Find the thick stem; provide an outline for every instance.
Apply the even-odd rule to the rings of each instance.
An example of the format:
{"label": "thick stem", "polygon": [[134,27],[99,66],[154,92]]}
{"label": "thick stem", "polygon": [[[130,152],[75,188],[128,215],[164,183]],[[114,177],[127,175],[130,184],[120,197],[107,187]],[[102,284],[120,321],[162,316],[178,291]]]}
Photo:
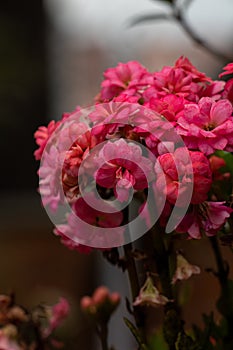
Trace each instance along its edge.
{"label": "thick stem", "polygon": [[228,275],[228,270],[225,265],[218,243],[217,239],[214,235],[214,237],[210,237],[210,241],[215,257],[218,270],[217,275],[218,278],[222,289],[224,289],[227,283]]}
{"label": "thick stem", "polygon": [[124,246],[124,250],[126,262],[126,266],[128,273],[129,280],[131,289],[132,299],[135,300],[135,299],[138,295],[140,289],[137,271],[135,261],[133,256],[132,253],[133,248],[131,243],[128,244]]}
{"label": "thick stem", "polygon": [[[135,261],[132,254],[132,244],[128,244],[124,246],[124,249],[128,274],[131,290],[132,298],[133,302],[138,295],[140,290],[139,280],[135,262]],[[140,332],[141,337],[144,342],[146,342],[146,335],[145,324],[146,318],[145,320],[146,315],[145,314],[144,309],[137,306],[133,308],[133,313],[135,321],[136,324]]]}

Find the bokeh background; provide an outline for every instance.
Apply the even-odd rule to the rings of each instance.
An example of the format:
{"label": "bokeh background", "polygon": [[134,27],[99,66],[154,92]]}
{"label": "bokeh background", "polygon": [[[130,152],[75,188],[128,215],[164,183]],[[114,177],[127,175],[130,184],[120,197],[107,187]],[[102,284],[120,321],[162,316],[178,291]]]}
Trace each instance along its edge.
{"label": "bokeh background", "polygon": [[[0,294],[14,291],[18,302],[30,308],[40,302],[55,303],[61,295],[69,299],[72,307],[72,313],[60,333],[60,337],[66,338],[66,349],[99,349],[88,324],[80,313],[78,302],[81,296],[92,292],[94,287],[102,283],[108,284],[112,290],[127,291],[127,278],[108,265],[95,253],[84,257],[62,246],[52,232],[52,226],[43,209],[37,192],[38,182],[36,173],[39,165],[33,158],[35,147],[33,135],[38,126],[45,125],[52,119],[59,119],[63,112],[72,111],[78,105],[86,106],[93,103],[94,96],[98,93],[103,71],[110,66],[115,66],[119,61],[138,60],[150,70],[155,70],[174,63],[180,55],[187,55],[194,65],[214,78],[226,62],[215,57],[193,43],[178,24],[169,22],[153,22],[130,27],[130,21],[134,16],[149,13],[155,13],[167,8],[161,1],[139,0],[22,0],[18,1],[10,0],[0,2],[0,136],[1,161],[0,184]],[[233,0],[193,0],[188,13],[188,19],[194,30],[214,47],[227,55],[233,56]],[[189,285],[190,301],[185,310],[190,322],[201,322],[200,309],[208,310],[213,307],[218,290],[214,280],[205,271],[202,276],[198,276],[193,280],[201,287],[194,291],[192,281]],[[190,260],[202,266],[211,266],[213,259],[207,243],[201,246],[194,242],[186,247],[189,251]],[[132,341],[119,318],[119,312],[110,335],[112,340],[118,344],[119,349],[127,349]],[[192,308],[194,299],[200,307]]]}

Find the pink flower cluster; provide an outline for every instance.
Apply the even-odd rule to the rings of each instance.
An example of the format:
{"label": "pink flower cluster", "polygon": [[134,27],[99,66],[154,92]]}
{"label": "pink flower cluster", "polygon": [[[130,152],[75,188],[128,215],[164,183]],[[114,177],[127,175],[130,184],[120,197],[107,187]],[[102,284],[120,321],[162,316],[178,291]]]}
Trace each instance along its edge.
{"label": "pink flower cluster", "polygon": [[[109,228],[122,225],[125,220],[122,209],[113,214],[91,208],[87,205],[82,197],[81,188],[88,188],[92,192],[94,182],[101,197],[105,199],[115,199],[120,203],[126,203],[133,192],[141,202],[141,208],[145,205],[148,188],[152,187],[156,194],[166,197],[166,203],[160,219],[161,225],[165,225],[179,197],[179,206],[184,205],[187,194],[191,187],[193,192],[185,216],[175,230],[194,238],[200,238],[204,233],[208,236],[214,235],[224,226],[232,211],[228,204],[216,195],[213,189],[216,181],[229,181],[230,172],[227,176],[216,175],[215,163],[216,152],[233,152],[233,78],[227,81],[219,80],[215,81],[201,72],[185,57],[180,57],[173,66],[165,66],[158,72],[151,73],[138,62],[119,63],[117,67],[107,69],[94,105],[87,114],[78,109],[73,113],[64,115],[61,121],[49,123],[48,127],[40,127],[35,134],[36,141],[39,147],[35,152],[36,159],[44,159],[39,171],[40,179],[40,190],[46,204],[56,211],[60,202],[66,198],[73,210],[81,219],[94,226]],[[72,218],[68,216],[65,223],[59,226],[55,231],[65,245],[73,249],[86,252],[91,249],[71,239],[72,233],[77,229]],[[229,63],[220,77],[233,73],[233,63]],[[57,183],[57,169],[61,170],[62,192]],[[59,140],[54,136],[59,129]],[[155,199],[155,206],[159,206],[159,200]],[[225,162],[219,155],[220,163]]]}
{"label": "pink flower cluster", "polygon": [[14,297],[13,295],[0,295],[0,350],[20,350],[41,348],[48,349],[52,348],[54,349],[63,347],[62,343],[54,338],[54,332],[63,322],[68,317],[70,306],[65,298],[60,298],[59,302],[53,306],[38,305],[31,311],[19,305],[15,304]]}

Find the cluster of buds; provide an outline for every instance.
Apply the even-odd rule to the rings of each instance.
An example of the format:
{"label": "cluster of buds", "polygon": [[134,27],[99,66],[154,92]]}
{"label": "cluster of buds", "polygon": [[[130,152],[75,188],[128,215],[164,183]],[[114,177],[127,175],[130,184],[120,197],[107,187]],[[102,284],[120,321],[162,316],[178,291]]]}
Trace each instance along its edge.
{"label": "cluster of buds", "polygon": [[95,291],[91,297],[89,296],[85,296],[81,299],[80,304],[82,311],[86,314],[92,319],[96,322],[104,323],[108,322],[112,314],[116,309],[120,302],[120,295],[116,292],[110,293],[108,289],[104,286],[99,286]]}

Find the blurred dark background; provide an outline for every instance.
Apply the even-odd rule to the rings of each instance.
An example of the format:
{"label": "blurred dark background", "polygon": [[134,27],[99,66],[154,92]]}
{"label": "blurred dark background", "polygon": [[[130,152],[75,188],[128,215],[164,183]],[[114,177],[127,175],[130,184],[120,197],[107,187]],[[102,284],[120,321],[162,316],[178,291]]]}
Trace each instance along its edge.
{"label": "blurred dark background", "polygon": [[[0,215],[1,219],[0,250],[0,294],[15,292],[17,302],[30,308],[41,302],[55,304],[60,296],[67,297],[74,309],[63,330],[68,349],[86,349],[90,348],[91,339],[85,335],[87,325],[83,321],[78,310],[78,300],[88,289],[87,285],[90,261],[89,257],[81,256],[64,248],[52,234],[52,225],[46,215],[40,203],[40,197],[37,191],[38,184],[37,173],[38,163],[34,160],[33,153],[35,149],[33,134],[39,125],[46,125],[48,121],[48,18],[46,14],[43,1],[39,0],[30,0],[0,2],[0,74],[1,78],[0,91],[0,102],[1,110],[0,125],[1,135],[0,139],[1,159],[0,194]],[[71,334],[75,327],[79,331]],[[85,263],[85,269],[80,267]],[[78,329],[78,324],[83,324]]]}
{"label": "blurred dark background", "polygon": [[[48,124],[49,120],[59,118],[64,111],[71,111],[79,104],[84,106],[91,103],[98,92],[103,70],[110,66],[116,65],[118,61],[139,60],[151,70],[159,69],[164,65],[172,64],[182,54],[189,56],[192,62],[208,74],[215,76],[224,63],[197,47],[185,36],[180,29],[169,23],[152,24],[132,29],[126,28],[128,19],[144,10],[151,10],[154,3],[147,1],[118,0],[113,3],[102,0],[86,3],[82,0],[73,1],[51,0],[26,0],[16,1],[10,0],[0,2],[0,132],[1,165],[0,180],[0,294],[12,291],[16,292],[16,301],[30,308],[41,302],[56,303],[60,295],[66,297],[71,303],[72,313],[60,334],[67,342],[67,349],[94,349],[89,326],[81,314],[77,304],[81,296],[92,292],[94,286],[104,281],[115,289],[119,288],[127,289],[126,279],[122,281],[119,273],[112,279],[112,271],[97,258],[96,254],[85,256],[69,250],[61,245],[52,232],[53,227],[40,203],[40,197],[37,191],[38,184],[37,171],[39,164],[34,160],[33,153],[36,147],[32,137],[38,126]],[[213,28],[220,28],[223,21],[227,27],[227,20],[222,17],[218,27],[214,22],[218,13],[218,1],[214,1],[212,8],[212,22],[207,23],[203,6],[198,24],[213,40],[214,35],[221,48],[231,51],[232,43],[228,26],[218,38],[213,34]],[[205,275],[206,281],[201,291],[196,291],[193,297],[202,301],[203,307],[212,308],[215,299],[207,296],[208,301],[203,300],[203,292],[216,286],[211,286],[209,278]],[[203,252],[194,244],[190,256],[194,258],[193,262],[198,263],[196,252],[199,251],[202,265],[208,264],[209,249],[203,244]],[[193,315],[191,321],[200,320],[200,315],[192,309]],[[114,331],[119,342],[119,328]],[[185,313],[190,314],[190,308]],[[122,339],[127,336],[122,333]]]}

